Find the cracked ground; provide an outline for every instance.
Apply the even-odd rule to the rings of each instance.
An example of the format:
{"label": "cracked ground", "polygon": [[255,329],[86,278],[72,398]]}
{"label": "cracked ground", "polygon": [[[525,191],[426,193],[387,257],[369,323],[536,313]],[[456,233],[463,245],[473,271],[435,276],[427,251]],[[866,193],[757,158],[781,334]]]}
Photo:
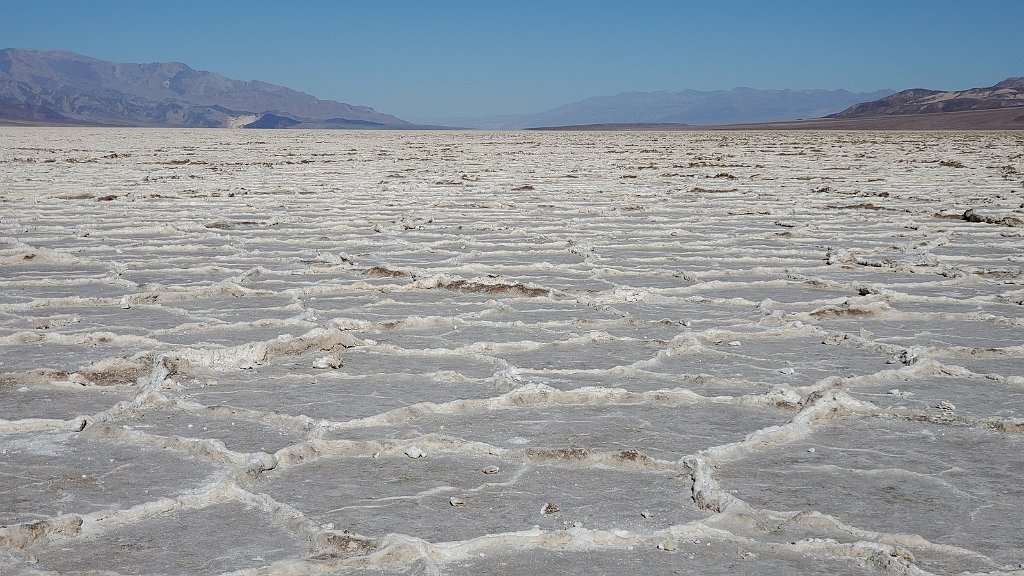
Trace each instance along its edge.
{"label": "cracked ground", "polygon": [[365,132],[0,128],[0,560],[2,574],[194,575],[563,573],[568,574],[1009,574],[1024,571],[1024,139],[1020,133],[599,133]]}

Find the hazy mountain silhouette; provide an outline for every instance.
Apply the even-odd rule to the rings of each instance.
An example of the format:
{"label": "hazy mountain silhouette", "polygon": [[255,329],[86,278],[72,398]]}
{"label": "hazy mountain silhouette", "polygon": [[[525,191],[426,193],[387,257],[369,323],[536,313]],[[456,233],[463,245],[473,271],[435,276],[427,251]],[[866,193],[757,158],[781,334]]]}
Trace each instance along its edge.
{"label": "hazy mountain silhouette", "polygon": [[735,88],[727,91],[625,92],[617,95],[588,98],[538,113],[521,115],[446,119],[442,123],[477,128],[524,128],[544,126],[575,125],[606,123],[676,123],[700,125],[714,125],[785,120],[821,117],[842,110],[850,105],[875,99],[892,94],[892,90],[858,93],[841,90],[760,90],[749,88]]}

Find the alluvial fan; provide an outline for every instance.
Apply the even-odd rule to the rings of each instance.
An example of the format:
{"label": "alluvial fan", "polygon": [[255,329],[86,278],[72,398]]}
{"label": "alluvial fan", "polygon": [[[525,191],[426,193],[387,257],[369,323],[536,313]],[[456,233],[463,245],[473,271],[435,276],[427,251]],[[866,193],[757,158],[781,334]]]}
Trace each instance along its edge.
{"label": "alluvial fan", "polygon": [[1009,573],[1024,569],[1024,138],[1021,133],[472,133],[0,128],[0,555],[2,574],[420,574],[541,573],[754,574]]}

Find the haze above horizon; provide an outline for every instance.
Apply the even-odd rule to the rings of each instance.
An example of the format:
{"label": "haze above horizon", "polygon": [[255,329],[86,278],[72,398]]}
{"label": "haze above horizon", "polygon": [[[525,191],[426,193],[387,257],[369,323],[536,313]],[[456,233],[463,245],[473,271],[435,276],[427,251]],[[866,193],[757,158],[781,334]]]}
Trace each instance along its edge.
{"label": "haze above horizon", "polygon": [[459,117],[538,112],[588,97],[634,91],[722,90],[742,86],[764,89],[813,88],[865,91],[919,87],[954,90],[991,85],[1008,76],[1024,74],[1018,31],[1024,16],[1024,2],[997,0],[966,5],[951,1],[768,2],[753,0],[714,3],[659,1],[618,2],[592,1],[485,3],[460,0],[441,3],[395,0],[370,3],[309,1],[287,6],[265,0],[205,2],[187,0],[161,5],[113,0],[100,3],[44,1],[6,5],[0,27],[0,47],[58,49],[116,62],[179,62],[234,78],[281,84],[322,98],[369,106],[414,122],[431,122]]}

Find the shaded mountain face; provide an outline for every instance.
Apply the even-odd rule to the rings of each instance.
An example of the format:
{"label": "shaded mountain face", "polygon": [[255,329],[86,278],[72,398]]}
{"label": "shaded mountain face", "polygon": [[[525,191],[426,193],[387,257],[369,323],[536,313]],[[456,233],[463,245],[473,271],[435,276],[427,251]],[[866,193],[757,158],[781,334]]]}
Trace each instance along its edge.
{"label": "shaded mountain face", "polygon": [[714,125],[785,120],[821,117],[841,110],[855,103],[868,101],[892,94],[891,89],[865,93],[854,93],[844,90],[759,90],[748,88],[736,88],[728,91],[634,92],[589,98],[561,106],[541,113],[509,117],[470,119],[453,119],[448,122],[469,127],[498,128],[527,128],[543,126],[577,125],[607,123],[676,123],[700,125]]}
{"label": "shaded mountain face", "polygon": [[269,118],[266,125],[300,125],[308,121],[345,120],[366,126],[389,127],[409,126],[407,122],[367,107],[320,99],[288,88],[258,81],[238,81],[210,72],[195,70],[182,63],[123,64],[102,61],[69,52],[5,49],[0,51],[0,118],[29,121],[74,123],[79,122],[126,125],[214,127],[236,125],[239,117],[273,112],[276,118],[288,117],[293,123]]}
{"label": "shaded mountain face", "polygon": [[985,88],[976,88],[960,91],[942,91],[923,89],[914,89],[902,91],[880,99],[855,105],[829,117],[836,118],[855,118],[881,116],[957,112],[975,110],[985,110],[1024,106],[1024,77],[1011,77],[993,86]]}

